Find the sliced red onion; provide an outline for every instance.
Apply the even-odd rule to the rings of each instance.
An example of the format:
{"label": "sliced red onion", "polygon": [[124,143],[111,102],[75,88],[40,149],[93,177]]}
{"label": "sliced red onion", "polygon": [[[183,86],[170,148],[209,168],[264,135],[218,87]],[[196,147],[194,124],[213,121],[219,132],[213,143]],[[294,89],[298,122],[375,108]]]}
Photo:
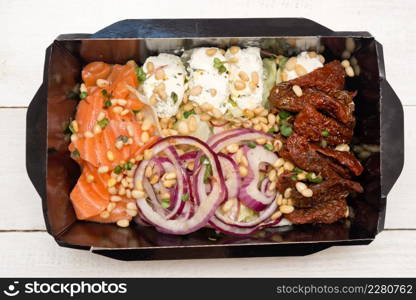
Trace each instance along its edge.
{"label": "sliced red onion", "polygon": [[[194,213],[188,218],[167,219],[156,211],[148,202],[145,197],[136,199],[138,207],[145,218],[150,222],[155,225],[158,231],[173,234],[186,234],[197,230],[204,226],[214,214],[216,209],[224,200],[227,192],[219,160],[215,152],[212,151],[208,145],[196,138],[188,136],[172,136],[163,139],[155,143],[152,148],[152,154],[156,155],[161,152],[165,153],[179,171],[179,169],[176,165],[175,158],[170,151],[165,151],[174,144],[183,144],[193,146],[199,148],[202,152],[209,160],[212,168],[213,178],[216,178],[212,182],[213,185],[211,193],[202,201],[198,207],[194,207]],[[135,180],[143,180],[144,176],[144,171],[149,162],[143,160],[136,171]],[[190,203],[188,200],[186,203]]]}
{"label": "sliced red onion", "polygon": [[237,197],[239,188],[240,188],[240,184],[241,180],[238,166],[234,159],[229,156],[225,155],[226,154],[219,153],[218,155],[225,179],[225,183],[227,188],[227,193],[228,198],[235,198]]}
{"label": "sliced red onion", "polygon": [[244,177],[241,187],[239,190],[239,194],[238,199],[248,207],[256,211],[260,211],[264,209],[273,202],[274,198],[275,200],[276,192],[271,195],[267,195],[263,193],[258,189],[259,175],[259,164],[264,163],[273,164],[279,157],[273,152],[267,150],[262,147],[258,146],[252,149],[245,146],[243,149],[247,159],[249,167],[248,170],[248,175]]}

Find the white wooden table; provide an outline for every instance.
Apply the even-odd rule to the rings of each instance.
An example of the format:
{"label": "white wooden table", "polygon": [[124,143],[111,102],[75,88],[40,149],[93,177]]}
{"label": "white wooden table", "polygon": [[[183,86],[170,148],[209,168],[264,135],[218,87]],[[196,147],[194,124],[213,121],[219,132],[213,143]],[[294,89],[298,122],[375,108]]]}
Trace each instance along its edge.
{"label": "white wooden table", "polygon": [[[120,2],[103,0],[95,1],[76,0],[59,3],[53,0],[33,2],[18,0],[0,0],[0,144],[0,191],[0,276],[181,276],[185,277],[224,276],[279,276],[416,276],[416,201],[415,197],[416,157],[416,102],[414,98],[416,61],[416,52],[414,48],[416,41],[416,2],[411,0],[397,2],[386,0],[364,1],[326,1],[310,0],[275,1],[257,0],[229,1],[220,0],[200,1],[164,1],[158,0],[146,1],[132,0]],[[343,31],[369,31],[383,44],[387,78],[404,104],[405,118],[406,160],[403,173],[389,195],[385,229],[370,246],[334,247],[311,256],[296,257],[227,259],[126,262],[113,260],[83,251],[60,248],[45,231],[40,199],[27,176],[25,168],[25,124],[26,108],[42,80],[44,50],[58,34],[65,33],[94,32],[116,21],[128,18],[243,17],[293,17],[299,16],[310,18],[334,30]]]}

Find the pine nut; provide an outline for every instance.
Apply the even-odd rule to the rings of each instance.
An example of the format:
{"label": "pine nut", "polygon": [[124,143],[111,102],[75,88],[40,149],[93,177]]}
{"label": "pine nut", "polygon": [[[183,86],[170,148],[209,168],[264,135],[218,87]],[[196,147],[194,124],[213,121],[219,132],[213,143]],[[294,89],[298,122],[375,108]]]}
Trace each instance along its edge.
{"label": "pine nut", "polygon": [[163,176],[165,180],[172,180],[177,178],[177,176],[175,172],[169,172],[167,173]]}
{"label": "pine nut", "polygon": [[317,53],[314,51],[310,51],[312,52],[308,52],[308,56],[311,58],[313,58],[317,57]]}
{"label": "pine nut", "polygon": [[233,64],[238,63],[239,59],[237,57],[233,57],[229,59],[228,62],[228,63]]}
{"label": "pine nut", "polygon": [[157,103],[157,99],[155,94],[152,94],[149,100],[149,102],[151,105],[155,105]]}
{"label": "pine nut", "polygon": [[241,165],[247,167],[248,167],[248,162],[246,157],[244,156],[242,156],[241,161]]}
{"label": "pine nut", "polygon": [[187,122],[182,120],[183,121],[179,121],[177,126],[178,130],[181,135],[185,135],[189,134],[189,130],[188,127]]}
{"label": "pine nut", "polygon": [[340,144],[336,146],[335,150],[339,151],[343,151],[348,152],[350,151],[350,148],[348,144]]}
{"label": "pine nut", "polygon": [[90,131],[86,131],[84,134],[84,135],[86,138],[90,138],[94,137],[94,134]]}
{"label": "pine nut", "polygon": [[288,81],[288,74],[286,72],[282,72],[281,75],[282,80],[283,82]]}
{"label": "pine nut", "polygon": [[202,90],[202,86],[198,85],[199,86],[195,86],[191,88],[190,93],[191,96],[199,96],[201,94]]}
{"label": "pine nut", "polygon": [[122,220],[118,220],[116,224],[120,227],[123,227],[124,228],[129,226],[129,220],[125,219],[120,219]]}
{"label": "pine nut", "polygon": [[115,147],[119,150],[121,150],[123,148],[124,144],[121,140],[117,140],[115,144]]}
{"label": "pine nut", "polygon": [[300,180],[305,180],[306,178],[306,173],[302,172],[302,173],[297,174],[297,179]]}
{"label": "pine nut", "polygon": [[280,211],[278,211],[274,213],[270,218],[273,220],[275,220],[281,217],[282,216],[282,212]]}
{"label": "pine nut", "polygon": [[108,166],[102,166],[98,168],[98,173],[107,173],[109,170]]}
{"label": "pine nut", "polygon": [[101,111],[98,115],[97,117],[97,121],[100,121],[104,119],[106,115],[105,112]]}
{"label": "pine nut", "polygon": [[84,92],[85,93],[89,92],[88,91],[86,86],[83,82],[80,86],[80,92],[83,93]]}
{"label": "pine nut", "polygon": [[287,188],[284,192],[284,198],[290,198],[291,194],[292,188]]}
{"label": "pine nut", "polygon": [[195,132],[197,129],[197,122],[195,117],[193,116],[191,116],[188,120],[188,127],[191,132]]}
{"label": "pine nut", "polygon": [[238,144],[231,144],[226,147],[226,148],[229,153],[236,153],[239,149],[239,148]]}
{"label": "pine nut", "polygon": [[148,179],[149,178],[152,176],[153,172],[153,167],[150,165],[148,165],[145,170],[145,175]]}
{"label": "pine nut", "polygon": [[163,183],[164,187],[169,188],[173,187],[176,183],[176,180],[165,180],[167,181],[163,181]]}
{"label": "pine nut", "polygon": [[240,51],[240,47],[236,46],[233,46],[229,48],[230,52],[235,55],[236,54]]}
{"label": "pine nut", "polygon": [[261,131],[262,130],[262,126],[259,124],[257,124],[253,126],[253,130],[254,129],[258,131]]}
{"label": "pine nut", "polygon": [[138,214],[138,211],[134,209],[135,210],[131,209],[127,209],[126,211],[129,216],[134,217]]}
{"label": "pine nut", "polygon": [[298,85],[294,85],[292,88],[293,92],[295,93],[297,97],[301,97],[303,94],[302,90]]}
{"label": "pine nut", "polygon": [[260,115],[264,110],[265,109],[261,106],[259,106],[254,109],[254,113],[257,115]]}
{"label": "pine nut", "polygon": [[302,76],[308,73],[307,72],[307,71],[302,65],[298,64],[295,67],[295,71],[298,76]]}
{"label": "pine nut", "polygon": [[304,190],[300,193],[305,197],[312,197],[313,195],[313,191],[310,189],[308,188]]}
{"label": "pine nut", "polygon": [[350,65],[350,64],[349,60],[343,60],[341,63],[341,65],[345,68],[349,67]]}
{"label": "pine nut", "polygon": [[243,166],[240,166],[239,168],[239,172],[242,177],[247,176],[248,172],[247,168]]}
{"label": "pine nut", "polygon": [[204,102],[201,106],[201,109],[204,111],[210,111],[214,108],[213,105],[209,104],[211,103]]}
{"label": "pine nut", "polygon": [[283,145],[282,141],[276,139],[273,143],[274,149],[276,149],[276,151],[280,151],[282,149]]}
{"label": "pine nut", "polygon": [[350,66],[346,67],[345,70],[346,74],[350,77],[354,77],[354,71],[352,67]]}
{"label": "pine nut", "polygon": [[144,150],[144,160],[150,160],[152,157],[152,151],[153,153],[152,149],[148,149]]}
{"label": "pine nut", "polygon": [[318,55],[319,62],[320,61],[323,65],[325,63],[325,59],[322,55]]}
{"label": "pine nut", "polygon": [[127,115],[130,111],[128,109],[124,109],[120,114],[122,116],[123,116]]}
{"label": "pine nut", "polygon": [[242,149],[238,149],[238,150],[235,155],[235,161],[239,164],[241,162],[243,155],[243,151]]}
{"label": "pine nut", "polygon": [[245,89],[246,85],[244,81],[240,80],[238,80],[234,82],[234,88],[237,90],[241,90]]}
{"label": "pine nut", "polygon": [[265,144],[267,140],[264,138],[258,138],[260,139],[256,139],[256,143],[260,145],[264,145]]}
{"label": "pine nut", "polygon": [[217,50],[216,48],[207,48],[205,52],[207,56],[214,56],[216,54]]}
{"label": "pine nut", "polygon": [[71,135],[71,142],[76,142],[78,139],[78,135],[75,133]]}
{"label": "pine nut", "polygon": [[275,190],[276,188],[276,183],[277,182],[273,181],[269,184],[268,189],[268,191],[272,191],[271,192]]}
{"label": "pine nut", "polygon": [[307,189],[307,188],[306,184],[305,184],[301,182],[297,182],[295,186],[296,186],[297,191],[300,193],[306,189]]}
{"label": "pine nut", "polygon": [[209,91],[211,96],[214,97],[217,95],[217,90],[215,88],[211,88]]}
{"label": "pine nut", "polygon": [[349,59],[351,56],[351,52],[347,51],[349,50],[344,50],[341,55],[342,58],[345,59]]}
{"label": "pine nut", "polygon": [[156,80],[163,80],[165,77],[165,73],[163,69],[164,68],[160,68],[155,72],[155,76]]}
{"label": "pine nut", "polygon": [[283,158],[278,158],[274,164],[273,163],[273,167],[278,168],[284,165],[285,161]]}
{"label": "pine nut", "polygon": [[97,79],[96,84],[97,86],[102,88],[108,86],[109,84],[109,82],[107,80],[103,79]]}
{"label": "pine nut", "polygon": [[120,114],[123,110],[124,109],[120,106],[117,106],[113,107],[112,111],[117,114]]}
{"label": "pine nut", "polygon": [[116,180],[114,178],[110,178],[107,183],[108,187],[112,187],[116,185]]}
{"label": "pine nut", "polygon": [[249,77],[248,76],[244,71],[240,71],[238,75],[239,75],[239,78],[243,81],[249,81]]}
{"label": "pine nut", "polygon": [[143,198],[145,197],[145,193],[142,191],[137,190],[133,190],[132,193],[133,198],[137,199],[138,198]]}
{"label": "pine nut", "polygon": [[281,205],[279,208],[280,212],[284,214],[289,214],[293,212],[294,211],[294,207],[289,205]]}
{"label": "pine nut", "polygon": [[155,174],[155,175],[152,176],[150,180],[150,184],[152,184],[152,185],[157,183],[159,180],[159,176]]}
{"label": "pine nut", "polygon": [[88,174],[86,178],[86,181],[90,183],[94,181],[94,176],[90,174]]}
{"label": "pine nut", "polygon": [[117,191],[115,187],[112,187],[108,189],[108,192],[113,195],[114,195],[118,192]]}
{"label": "pine nut", "polygon": [[107,207],[107,211],[111,212],[116,206],[116,203],[110,202]]}
{"label": "pine nut", "polygon": [[200,115],[200,119],[203,121],[208,121],[212,118],[211,117],[209,114],[205,113],[204,113]]}
{"label": "pine nut", "polygon": [[283,195],[279,193],[277,197],[276,196],[276,201],[278,205],[282,205],[283,197]]}
{"label": "pine nut", "polygon": [[275,124],[276,120],[276,116],[274,114],[270,113],[267,118],[269,125],[273,125],[272,126]]}
{"label": "pine nut", "polygon": [[101,218],[105,219],[109,218],[110,214],[106,209],[105,211],[101,212],[100,215]]}
{"label": "pine nut", "polygon": [[148,132],[147,131],[143,131],[141,135],[141,140],[143,143],[147,143],[148,142],[150,137]]}
{"label": "pine nut", "polygon": [[148,62],[146,65],[147,74],[148,73],[153,73],[154,69],[154,64],[152,62]]}
{"label": "pine nut", "polygon": [[290,171],[292,171],[294,168],[294,166],[291,162],[287,161],[284,163],[284,169]]}
{"label": "pine nut", "polygon": [[194,108],[192,104],[191,103],[187,103],[187,104],[183,106],[184,111],[188,112],[189,111],[190,111]]}
{"label": "pine nut", "polygon": [[296,57],[292,57],[290,58],[289,58],[285,65],[285,69],[289,71],[291,71],[295,69],[295,65],[297,64],[297,59]]}
{"label": "pine nut", "polygon": [[275,169],[273,169],[269,172],[268,177],[268,179],[272,182],[276,180],[277,178],[277,173]]}
{"label": "pine nut", "polygon": [[114,159],[114,155],[112,151],[107,151],[106,155],[107,153],[107,158],[109,161],[113,161]]}
{"label": "pine nut", "polygon": [[350,51],[348,52],[353,52],[355,49],[355,42],[353,38],[348,38],[345,40],[345,44],[346,50]]}
{"label": "pine nut", "polygon": [[231,210],[236,199],[234,198],[230,198],[232,199],[229,199],[222,205],[222,209],[224,213],[226,213],[230,211]]}
{"label": "pine nut", "polygon": [[112,197],[111,195],[110,200],[114,202],[118,202],[122,200],[123,199],[119,196],[115,195],[113,196]]}
{"label": "pine nut", "polygon": [[124,186],[121,185],[119,188],[118,195],[123,196],[126,194],[126,190]]}
{"label": "pine nut", "polygon": [[148,131],[151,127],[151,120],[149,119],[145,119],[142,124],[141,129],[144,131]]}

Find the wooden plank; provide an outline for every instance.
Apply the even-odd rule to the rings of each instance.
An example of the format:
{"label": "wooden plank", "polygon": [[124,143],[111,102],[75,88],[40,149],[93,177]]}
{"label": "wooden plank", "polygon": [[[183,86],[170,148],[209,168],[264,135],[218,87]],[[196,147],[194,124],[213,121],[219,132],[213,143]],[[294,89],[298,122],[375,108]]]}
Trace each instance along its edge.
{"label": "wooden plank", "polygon": [[318,277],[370,277],[374,276],[397,277],[414,277],[416,273],[416,255],[410,255],[416,247],[416,231],[388,231],[380,234],[374,242],[367,246],[333,247],[321,252],[306,257],[285,257],[189,260],[153,261],[143,261],[121,262],[80,250],[61,248],[45,233],[0,233],[0,243],[2,247],[0,259],[0,276],[15,277],[21,276],[28,277],[46,276],[51,277],[57,276],[126,277],[262,277],[295,277],[299,276]]}
{"label": "wooden plank", "polygon": [[[0,100],[0,106],[27,106],[40,84],[42,79],[45,49],[58,34],[82,32],[92,33],[117,21],[128,18],[182,18],[191,16],[195,18],[270,17],[286,17],[301,16],[312,19],[334,30],[341,31],[369,31],[383,44],[387,74],[389,81],[405,104],[416,104],[413,94],[413,85],[411,76],[403,76],[403,74],[413,74],[416,53],[413,48],[416,40],[416,27],[411,25],[414,21],[415,1],[405,0],[398,5],[393,1],[386,0],[374,1],[318,1],[301,0],[289,1],[255,1],[249,0],[231,1],[215,0],[198,2],[186,0],[166,1],[125,0],[122,5],[114,6],[113,1],[90,1],[76,0],[67,2],[63,8],[57,1],[47,0],[42,2],[44,8],[40,7],[36,10],[35,23],[33,13],[33,7],[22,0],[0,2],[0,26],[3,30],[2,46],[0,48],[0,89],[2,93]],[[73,16],[77,16],[77,22],[73,22]]]}
{"label": "wooden plank", "polygon": [[[0,169],[8,172],[0,172],[0,189],[7,192],[10,196],[12,200],[3,202],[7,209],[0,209],[0,230],[5,229],[43,229],[44,225],[41,208],[40,199],[32,185],[26,173],[25,164],[25,120],[26,109],[0,109],[0,137],[3,147],[0,147],[0,157],[4,157],[0,161]],[[416,220],[414,217],[414,211],[416,211],[416,201],[414,201],[414,193],[409,187],[413,186],[413,179],[416,178],[416,157],[408,154],[406,157],[406,164],[401,176],[389,195],[388,199],[386,223],[386,228],[416,228]],[[406,148],[405,153],[416,153],[416,107],[405,107]]]}

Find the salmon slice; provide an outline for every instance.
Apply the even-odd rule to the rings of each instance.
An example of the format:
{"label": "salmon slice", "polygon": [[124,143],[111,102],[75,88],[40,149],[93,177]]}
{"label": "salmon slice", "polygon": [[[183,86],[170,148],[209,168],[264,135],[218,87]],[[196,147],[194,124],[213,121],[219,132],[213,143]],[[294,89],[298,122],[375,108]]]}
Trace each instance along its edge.
{"label": "salmon slice", "polygon": [[[93,216],[99,215],[107,207],[110,200],[110,195],[107,190],[106,183],[110,177],[110,175],[106,173],[98,173],[97,169],[88,164],[85,164],[83,171],[76,185],[72,191],[70,196],[77,218],[81,220],[84,220]],[[93,176],[93,182],[88,182],[89,176]]]}
{"label": "salmon slice", "polygon": [[128,199],[126,198],[119,202],[116,202],[116,206],[110,213],[109,217],[105,218],[104,219],[101,215],[97,215],[89,218],[86,220],[90,221],[102,223],[114,223],[120,220],[125,219],[129,220],[129,221],[133,218],[127,212],[127,203],[132,202],[130,203],[134,203],[136,201],[133,199]]}
{"label": "salmon slice", "polygon": [[83,70],[82,71],[82,78],[87,87],[91,86],[95,86],[98,79],[105,79],[109,76],[112,69],[111,65],[107,64],[103,62],[92,62],[85,66]]}
{"label": "salmon slice", "polygon": [[[116,166],[128,161],[135,157],[153,144],[158,138],[153,136],[155,130],[153,126],[147,131],[151,138],[145,143],[142,139],[142,134],[141,123],[137,122],[116,121],[114,120],[108,123],[101,133],[97,134],[90,138],[82,137],[70,144],[70,150],[73,151],[77,149],[80,155],[81,159],[86,161],[95,167],[106,166],[112,169]],[[117,148],[116,144],[119,140],[123,141],[121,150]],[[126,142],[130,137],[133,141],[132,145]]]}
{"label": "salmon slice", "polygon": [[96,89],[92,94],[87,96],[84,100],[80,101],[78,105],[76,116],[76,120],[78,124],[78,130],[80,133],[84,133],[87,131],[92,131],[94,126],[97,122],[97,119],[100,112],[104,110],[104,97],[102,94],[101,89]]}

